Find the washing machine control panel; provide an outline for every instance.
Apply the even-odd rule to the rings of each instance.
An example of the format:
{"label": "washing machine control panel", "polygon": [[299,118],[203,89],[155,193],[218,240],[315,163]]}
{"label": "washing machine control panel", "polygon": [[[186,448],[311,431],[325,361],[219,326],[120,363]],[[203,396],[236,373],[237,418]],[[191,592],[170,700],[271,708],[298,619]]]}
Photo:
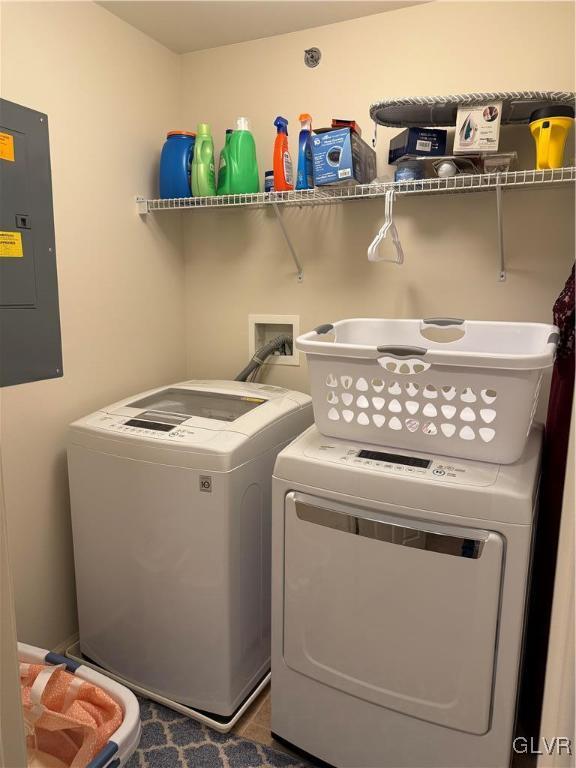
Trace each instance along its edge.
{"label": "washing machine control panel", "polygon": [[310,458],[339,463],[350,467],[414,479],[424,479],[447,483],[470,485],[492,485],[498,476],[499,465],[477,462],[468,462],[448,457],[421,454],[401,453],[396,451],[356,445],[348,445],[340,441],[331,443],[323,439],[308,447],[305,452]]}
{"label": "washing machine control panel", "polygon": [[[201,442],[205,440],[206,430],[188,427],[184,423],[187,418],[173,417],[168,420],[165,415],[161,421],[146,413],[133,417],[103,413],[97,416],[96,426],[100,429],[123,434],[127,436],[160,440],[168,442]],[[170,420],[174,423],[166,423]]]}

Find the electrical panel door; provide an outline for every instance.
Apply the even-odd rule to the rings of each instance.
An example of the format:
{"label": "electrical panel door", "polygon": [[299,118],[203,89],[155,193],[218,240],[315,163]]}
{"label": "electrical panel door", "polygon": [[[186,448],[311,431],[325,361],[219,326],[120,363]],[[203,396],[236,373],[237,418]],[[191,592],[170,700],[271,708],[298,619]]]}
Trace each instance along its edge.
{"label": "electrical panel door", "polygon": [[0,387],[62,376],[62,361],[52,197],[48,120],[46,115],[0,98]]}

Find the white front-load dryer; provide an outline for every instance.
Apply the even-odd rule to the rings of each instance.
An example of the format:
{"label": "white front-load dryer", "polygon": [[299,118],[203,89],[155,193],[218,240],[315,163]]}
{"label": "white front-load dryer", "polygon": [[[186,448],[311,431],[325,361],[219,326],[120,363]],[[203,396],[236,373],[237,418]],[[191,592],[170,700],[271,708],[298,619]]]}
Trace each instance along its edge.
{"label": "white front-load dryer", "polygon": [[266,385],[221,381],[190,381],[142,393],[100,410],[70,425],[68,440],[68,461],[81,653],[108,671],[149,693],[194,709],[229,717],[270,668],[270,557],[272,472],[277,452],[312,423],[311,401],[307,395]]}
{"label": "white front-load dryer", "polygon": [[534,428],[521,461],[503,466],[383,449],[324,437],[313,426],[278,455],[273,486],[272,729],[275,735],[338,768],[508,768],[511,756],[539,470],[541,430]]}

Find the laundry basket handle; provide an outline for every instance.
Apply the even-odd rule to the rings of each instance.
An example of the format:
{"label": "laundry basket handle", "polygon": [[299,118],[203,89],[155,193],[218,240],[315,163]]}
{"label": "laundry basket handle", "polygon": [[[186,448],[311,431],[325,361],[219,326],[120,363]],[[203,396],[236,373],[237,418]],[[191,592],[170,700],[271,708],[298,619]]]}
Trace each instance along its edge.
{"label": "laundry basket handle", "polygon": [[87,765],[86,768],[102,768],[116,764],[119,765],[120,761],[111,763],[111,759],[118,751],[118,745],[112,741],[108,741],[106,745],[97,753]]}
{"label": "laundry basket handle", "polygon": [[58,665],[64,664],[68,672],[74,674],[81,664],[66,657],[56,653],[52,652],[48,652],[45,657],[45,661],[47,664]]}
{"label": "laundry basket handle", "polygon": [[426,325],[433,325],[443,327],[458,325],[463,325],[465,322],[465,320],[460,318],[442,317],[434,317],[432,318],[426,318],[422,320],[422,323]]}
{"label": "laundry basket handle", "polygon": [[380,353],[387,354],[392,356],[401,357],[422,356],[426,354],[428,350],[426,348],[417,346],[378,346],[376,350]]}

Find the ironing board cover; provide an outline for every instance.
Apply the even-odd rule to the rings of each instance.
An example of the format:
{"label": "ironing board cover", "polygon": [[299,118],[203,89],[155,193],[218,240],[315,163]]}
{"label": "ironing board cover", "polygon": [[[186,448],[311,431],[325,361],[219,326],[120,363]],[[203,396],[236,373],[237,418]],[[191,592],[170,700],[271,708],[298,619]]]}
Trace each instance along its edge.
{"label": "ironing board cover", "polygon": [[525,124],[529,122],[531,114],[536,110],[551,105],[562,105],[574,107],[576,95],[574,92],[560,91],[545,92],[539,91],[519,91],[515,92],[495,92],[460,94],[456,95],[412,97],[383,100],[370,105],[370,118],[380,125],[394,127],[418,127],[455,126],[458,107],[495,101],[502,101],[502,109],[501,124]]}

